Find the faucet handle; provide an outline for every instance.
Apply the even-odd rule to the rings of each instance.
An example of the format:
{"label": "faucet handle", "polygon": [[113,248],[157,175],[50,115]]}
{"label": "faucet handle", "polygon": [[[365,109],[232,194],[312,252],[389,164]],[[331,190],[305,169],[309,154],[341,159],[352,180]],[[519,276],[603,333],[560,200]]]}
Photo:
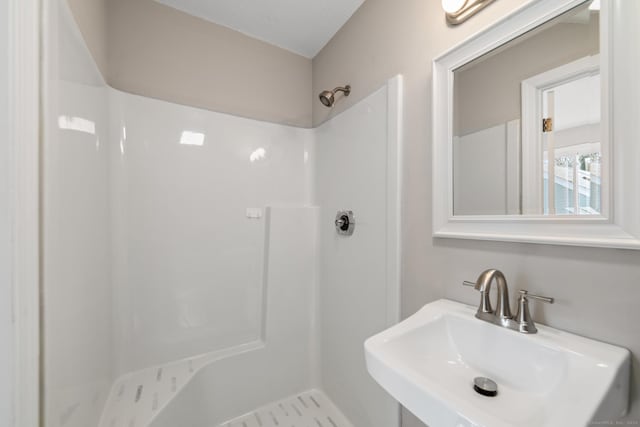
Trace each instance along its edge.
{"label": "faucet handle", "polygon": [[533,294],[529,294],[527,290],[520,290],[519,292],[521,296],[522,297],[529,298],[547,303],[553,304],[554,302],[554,298],[535,295]]}
{"label": "faucet handle", "polygon": [[527,290],[519,290],[520,296],[518,300],[518,309],[515,318],[518,325],[518,330],[523,333],[533,334],[537,332],[537,329],[529,311],[528,302],[529,298],[547,303],[553,303],[554,299],[553,298],[529,294]]}
{"label": "faucet handle", "polygon": [[476,285],[476,283],[475,282],[467,281],[463,281],[462,283],[464,286],[475,287]]}

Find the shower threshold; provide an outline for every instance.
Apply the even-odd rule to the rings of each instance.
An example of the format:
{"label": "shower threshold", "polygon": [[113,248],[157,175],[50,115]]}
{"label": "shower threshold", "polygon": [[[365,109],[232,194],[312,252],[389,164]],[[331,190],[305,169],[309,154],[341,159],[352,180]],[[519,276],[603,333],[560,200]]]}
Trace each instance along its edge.
{"label": "shower threshold", "polygon": [[217,427],[354,427],[329,398],[322,392],[318,390],[311,390],[296,394],[285,399],[274,402],[254,410],[247,414],[222,423]]}

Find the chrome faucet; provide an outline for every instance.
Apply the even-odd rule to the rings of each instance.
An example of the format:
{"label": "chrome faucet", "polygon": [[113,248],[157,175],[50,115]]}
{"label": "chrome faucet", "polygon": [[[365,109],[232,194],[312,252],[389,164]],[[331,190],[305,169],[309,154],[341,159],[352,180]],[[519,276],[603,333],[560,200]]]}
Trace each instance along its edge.
{"label": "chrome faucet", "polygon": [[[543,297],[529,294],[527,290],[520,290],[520,295],[518,301],[518,308],[515,316],[511,314],[507,281],[503,273],[496,269],[489,269],[480,274],[476,282],[463,281],[463,285],[472,286],[481,293],[480,304],[476,313],[475,317],[488,322],[524,333],[532,334],[538,331],[530,314],[528,306],[528,300],[533,299],[549,303],[554,303],[553,298]],[[491,285],[495,279],[498,293],[495,311],[491,306],[490,295]]]}

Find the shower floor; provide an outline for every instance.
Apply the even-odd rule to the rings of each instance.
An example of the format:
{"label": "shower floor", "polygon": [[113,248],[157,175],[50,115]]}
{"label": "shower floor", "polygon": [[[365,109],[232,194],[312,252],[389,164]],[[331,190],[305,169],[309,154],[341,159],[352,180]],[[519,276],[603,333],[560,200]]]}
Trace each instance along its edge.
{"label": "shower floor", "polygon": [[306,392],[300,393],[262,407],[242,416],[220,424],[218,427],[354,427],[325,394],[317,390],[311,390]]}

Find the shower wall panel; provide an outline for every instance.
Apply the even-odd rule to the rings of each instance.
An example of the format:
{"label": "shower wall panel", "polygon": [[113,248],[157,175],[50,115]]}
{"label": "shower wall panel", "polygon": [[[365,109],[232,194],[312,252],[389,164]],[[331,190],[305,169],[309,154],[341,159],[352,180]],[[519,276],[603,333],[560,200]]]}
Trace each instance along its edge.
{"label": "shower wall panel", "polygon": [[309,130],[256,121],[155,100],[112,90],[110,100],[113,225],[115,351],[118,374],[178,359],[219,350],[262,339],[265,289],[265,205],[301,206],[308,202],[307,166],[312,134]]}
{"label": "shower wall panel", "polygon": [[265,242],[268,254],[267,288],[264,341],[256,348],[202,365],[191,380],[157,417],[152,427],[173,427],[178,425],[201,426],[216,426],[230,419],[247,413],[254,409],[283,398],[318,386],[317,345],[317,335],[315,319],[316,226],[318,209],[311,207],[269,207],[266,223],[268,231]]}
{"label": "shower wall panel", "polygon": [[50,1],[46,9],[45,66],[45,128],[43,146],[42,211],[43,236],[43,269],[44,397],[45,423],[47,427],[83,427],[96,426],[113,378],[112,365],[112,325],[110,261],[109,172],[107,101],[107,89],[91,58],[64,2]]}
{"label": "shower wall panel", "polygon": [[[399,320],[399,199],[400,101],[401,77],[395,77],[389,84],[316,129],[316,199],[320,208],[319,219],[320,259],[319,268],[321,380],[324,390],[355,426],[390,427],[399,425],[399,409],[397,404],[368,374],[365,367],[363,343],[368,338]],[[352,210],[355,217],[355,230],[352,236],[338,235],[333,222],[338,210]]]}
{"label": "shower wall panel", "polygon": [[[12,422],[13,408],[13,359],[14,347],[12,310],[13,292],[13,271],[12,213],[13,206],[12,195],[13,167],[11,163],[12,154],[10,149],[9,138],[9,89],[9,32],[5,30],[0,33],[0,167],[0,341],[2,345],[0,352],[0,425],[8,425]],[[2,2],[0,6],[0,28],[5,29],[9,27],[9,7],[8,2]]]}

